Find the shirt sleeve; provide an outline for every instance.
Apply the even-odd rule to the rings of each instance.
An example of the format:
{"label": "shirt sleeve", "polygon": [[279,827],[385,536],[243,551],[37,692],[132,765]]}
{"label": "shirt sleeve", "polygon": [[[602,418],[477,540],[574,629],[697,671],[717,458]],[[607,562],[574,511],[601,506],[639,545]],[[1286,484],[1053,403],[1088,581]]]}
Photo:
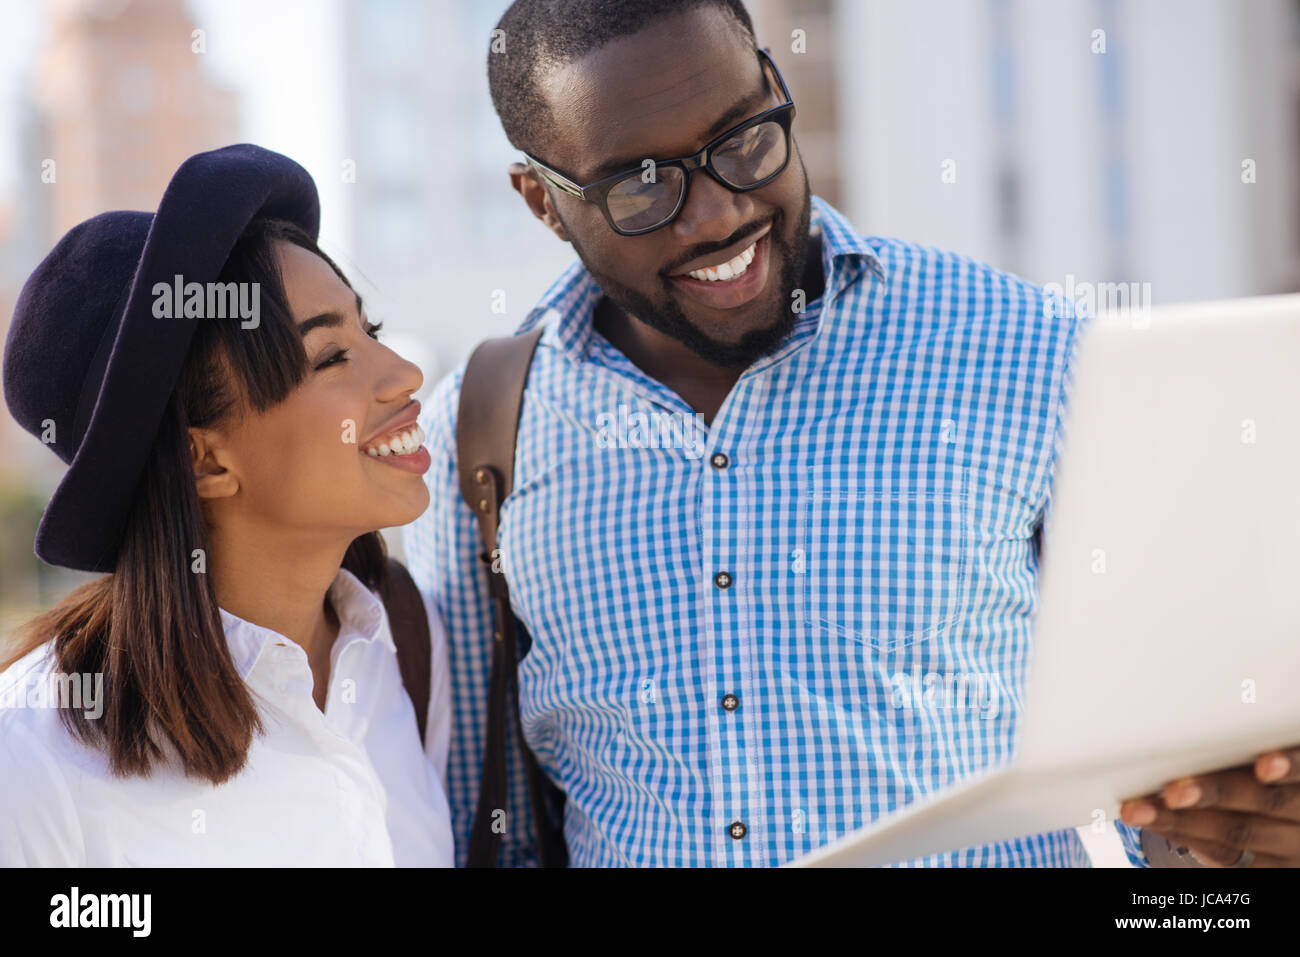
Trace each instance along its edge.
{"label": "shirt sleeve", "polygon": [[1124,848],[1126,854],[1135,867],[1150,867],[1151,865],[1145,854],[1141,844],[1141,828],[1129,826],[1117,819],[1114,823]]}
{"label": "shirt sleeve", "polygon": [[[466,863],[470,832],[477,804],[485,738],[493,627],[493,609],[479,556],[481,545],[475,516],[460,496],[455,439],[455,426],[464,362],[434,389],[421,418],[432,462],[426,477],[431,501],[426,513],[402,532],[408,567],[444,637],[444,667],[439,677],[437,644],[434,653],[435,681],[431,695],[430,729],[437,729],[437,696],[441,693],[446,706],[445,780],[451,814],[458,867]],[[537,865],[522,755],[513,721],[507,729],[508,806],[504,813],[500,866]],[[429,735],[431,749],[436,749],[437,731]],[[435,750],[429,751],[436,765],[439,760]]]}
{"label": "shirt sleeve", "polygon": [[1066,445],[1069,407],[1077,364],[1080,341],[1092,317],[1087,311],[1061,296],[1045,293],[1041,305],[1045,314],[1058,316],[1064,328],[1065,337],[1064,360],[1059,366],[1059,378],[1053,389],[1056,400],[1054,413],[1048,417],[1053,423],[1052,449],[1044,489],[1044,503],[1040,524],[1045,524],[1050,514],[1055,473]]}
{"label": "shirt sleeve", "polygon": [[84,843],[79,820],[67,783],[53,756],[30,728],[15,722],[5,726],[0,734],[0,867],[77,867],[85,865]]}

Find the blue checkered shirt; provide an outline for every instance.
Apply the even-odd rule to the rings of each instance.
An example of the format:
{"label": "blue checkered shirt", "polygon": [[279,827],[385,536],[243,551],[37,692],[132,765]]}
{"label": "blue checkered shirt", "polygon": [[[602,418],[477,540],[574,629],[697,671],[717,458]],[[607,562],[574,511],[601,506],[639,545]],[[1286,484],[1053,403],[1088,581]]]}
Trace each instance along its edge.
{"label": "blue checkered shirt", "polygon": [[[545,322],[520,416],[514,489],[502,508],[499,540],[515,613],[532,640],[518,671],[523,731],[542,768],[567,794],[565,833],[572,866],[778,866],[971,774],[1009,760],[1023,699],[1038,565],[1035,533],[1048,503],[1073,352],[1082,322],[1067,301],[1045,305],[1043,288],[950,252],[887,238],[862,238],[841,214],[814,195],[812,221],[821,236],[824,294],[805,307],[786,343],[744,372],[708,427],[672,390],[642,372],[592,327],[600,289],[579,261],[555,282],[519,329]],[[459,863],[464,863],[482,761],[492,628],[474,515],[459,497],[454,434],[462,364],[435,389],[420,421],[429,437],[431,507],[404,537],[412,573],[443,620],[450,638],[453,714],[447,785]],[[907,862],[911,865],[1089,866],[1076,832],[1063,830]],[[535,864],[523,766],[512,728],[502,865]],[[1144,865],[1136,831],[1116,822],[1130,859]]]}

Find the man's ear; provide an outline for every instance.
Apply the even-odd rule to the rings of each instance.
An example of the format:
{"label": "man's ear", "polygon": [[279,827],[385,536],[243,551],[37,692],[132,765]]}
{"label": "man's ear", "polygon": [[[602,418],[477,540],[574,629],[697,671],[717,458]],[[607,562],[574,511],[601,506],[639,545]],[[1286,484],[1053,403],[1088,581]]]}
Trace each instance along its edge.
{"label": "man's ear", "polygon": [[201,499],[213,499],[233,496],[239,489],[238,479],[226,465],[225,450],[218,432],[208,429],[188,428],[188,435],[190,455],[197,492]]}
{"label": "man's ear", "polygon": [[570,242],[569,237],[554,208],[549,194],[537,173],[526,164],[516,162],[509,165],[508,172],[511,185],[522,197],[532,213],[563,241]]}

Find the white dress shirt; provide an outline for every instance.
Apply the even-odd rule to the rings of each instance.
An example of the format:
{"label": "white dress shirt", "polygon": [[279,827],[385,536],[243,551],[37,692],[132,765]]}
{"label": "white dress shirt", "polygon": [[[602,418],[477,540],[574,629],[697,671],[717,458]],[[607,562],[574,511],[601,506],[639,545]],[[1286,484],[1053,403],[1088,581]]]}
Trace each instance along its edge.
{"label": "white dress shirt", "polygon": [[450,717],[446,637],[437,616],[432,616],[432,682],[425,747],[421,747],[414,709],[402,685],[387,616],[380,600],[349,572],[341,569],[328,592],[341,626],[330,656],[329,688],[323,714],[312,699],[313,678],[304,649],[282,635],[221,611],[234,665],[254,695],[266,732],[255,736],[245,769],[221,786],[184,776],[175,766],[156,766],[151,777],[115,778],[104,754],[75,742],[62,725],[57,707],[41,706],[39,687],[50,688],[50,643],[41,646],[0,675],[0,866],[453,866],[452,834],[444,786]]}

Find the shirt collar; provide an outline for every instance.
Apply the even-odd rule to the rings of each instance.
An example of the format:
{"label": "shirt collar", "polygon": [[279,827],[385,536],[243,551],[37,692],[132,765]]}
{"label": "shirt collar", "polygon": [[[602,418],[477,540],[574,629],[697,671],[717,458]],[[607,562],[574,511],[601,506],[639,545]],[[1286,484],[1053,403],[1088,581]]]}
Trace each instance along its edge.
{"label": "shirt collar", "polygon": [[822,298],[824,303],[829,303],[861,276],[864,270],[869,270],[882,282],[887,279],[882,261],[873,243],[859,233],[845,216],[820,197],[813,195],[811,199],[811,229],[820,226],[822,237],[823,269],[826,280]]}
{"label": "shirt collar", "polygon": [[[521,334],[546,321],[553,327],[543,337],[568,354],[581,357],[591,339],[594,307],[603,293],[595,279],[588,273],[581,260],[576,260],[550,287],[515,332]],[[825,280],[822,301],[827,305],[868,269],[883,282],[886,276],[881,260],[872,242],[859,234],[845,217],[819,196],[811,195],[810,230],[820,229]]]}
{"label": "shirt collar", "polygon": [[[341,624],[336,642],[340,648],[343,642],[352,640],[377,641],[397,653],[382,601],[350,572],[341,568],[327,593]],[[283,643],[297,647],[296,643],[273,630],[247,621],[219,608],[223,626],[234,664],[242,679],[247,678],[266,649],[276,643]]]}

